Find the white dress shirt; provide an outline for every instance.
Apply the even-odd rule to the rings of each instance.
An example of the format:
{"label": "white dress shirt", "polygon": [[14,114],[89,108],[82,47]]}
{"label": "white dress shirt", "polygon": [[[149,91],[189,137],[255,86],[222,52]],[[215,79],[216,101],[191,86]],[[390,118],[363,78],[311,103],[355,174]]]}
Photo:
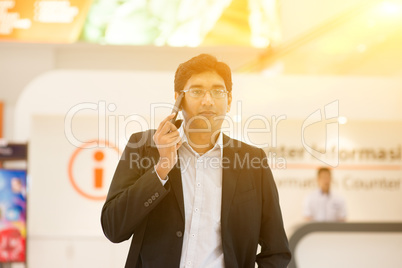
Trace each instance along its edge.
{"label": "white dress shirt", "polygon": [[304,207],[304,216],[307,217],[312,218],[313,221],[338,221],[346,219],[346,207],[344,199],[340,196],[332,191],[328,194],[324,193],[320,190],[316,190],[308,196],[305,202]]}
{"label": "white dress shirt", "polygon": [[185,228],[183,238],[183,243],[180,267],[197,267],[220,268],[224,267],[224,262],[221,237],[221,225],[220,221],[221,213],[222,181],[222,169],[221,165],[222,159],[222,134],[220,134],[215,145],[212,149],[200,156],[189,144],[182,126],[179,130],[182,140],[182,145],[179,149],[179,157],[181,172],[183,191],[185,215]]}

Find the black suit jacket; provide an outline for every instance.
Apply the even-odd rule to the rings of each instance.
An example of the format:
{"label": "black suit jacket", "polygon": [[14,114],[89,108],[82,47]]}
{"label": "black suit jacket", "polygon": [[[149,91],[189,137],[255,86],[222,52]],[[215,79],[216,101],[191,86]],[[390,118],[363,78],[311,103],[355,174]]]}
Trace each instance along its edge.
{"label": "black suit jacket", "polygon": [[[153,140],[154,130],[132,134],[124,151],[116,170],[102,211],[101,220],[103,231],[108,239],[116,243],[126,240],[133,236],[125,267],[153,267],[157,268],[166,267],[179,267],[181,255],[185,220],[181,175],[179,163],[170,171],[167,183],[163,186],[154,170],[154,165],[158,162],[159,154]],[[221,231],[225,268],[236,268],[255,267],[256,261],[260,267],[286,267],[290,260],[290,253],[281,215],[277,190],[263,150],[230,138],[223,135],[223,162],[221,224]],[[258,244],[261,244],[261,253],[256,254]]]}

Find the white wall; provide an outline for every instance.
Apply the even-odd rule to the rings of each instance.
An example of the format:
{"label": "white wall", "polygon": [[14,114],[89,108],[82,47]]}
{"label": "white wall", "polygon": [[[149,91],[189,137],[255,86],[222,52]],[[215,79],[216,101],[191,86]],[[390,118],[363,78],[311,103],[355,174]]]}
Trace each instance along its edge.
{"label": "white wall", "polygon": [[47,71],[52,69],[54,64],[53,51],[44,46],[32,46],[8,45],[4,43],[0,43],[0,100],[4,102],[5,106],[4,114],[5,114],[3,130],[4,128],[4,138],[12,140],[13,133],[12,129],[14,125],[14,118],[13,120],[15,105],[20,93],[22,92],[23,88],[37,76]]}

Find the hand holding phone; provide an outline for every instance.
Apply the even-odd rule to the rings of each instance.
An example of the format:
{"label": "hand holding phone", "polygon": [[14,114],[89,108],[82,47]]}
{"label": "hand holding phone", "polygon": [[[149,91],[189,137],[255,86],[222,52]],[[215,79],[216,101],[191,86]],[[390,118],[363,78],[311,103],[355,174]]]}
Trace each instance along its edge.
{"label": "hand holding phone", "polygon": [[[153,137],[156,145],[157,145],[160,157],[158,162],[155,166],[155,169],[158,175],[162,180],[166,179],[167,175],[173,167],[177,162],[177,151],[181,144],[181,139],[179,133],[177,124],[175,125],[178,112],[180,108],[184,93],[181,93],[177,98],[174,106],[170,115],[161,122]],[[167,123],[167,120],[176,126],[176,128]],[[172,114],[175,113],[174,117]]]}

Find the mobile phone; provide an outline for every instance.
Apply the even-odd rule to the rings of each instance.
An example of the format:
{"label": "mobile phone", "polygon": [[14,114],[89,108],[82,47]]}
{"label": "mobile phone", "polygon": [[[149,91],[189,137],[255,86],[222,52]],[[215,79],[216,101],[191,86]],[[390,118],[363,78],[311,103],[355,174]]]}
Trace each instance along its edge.
{"label": "mobile phone", "polygon": [[184,96],[184,94],[182,91],[177,98],[171,113],[176,113],[174,117],[175,118],[173,118],[169,121],[173,124],[175,123],[178,113],[180,109],[181,103]]}

